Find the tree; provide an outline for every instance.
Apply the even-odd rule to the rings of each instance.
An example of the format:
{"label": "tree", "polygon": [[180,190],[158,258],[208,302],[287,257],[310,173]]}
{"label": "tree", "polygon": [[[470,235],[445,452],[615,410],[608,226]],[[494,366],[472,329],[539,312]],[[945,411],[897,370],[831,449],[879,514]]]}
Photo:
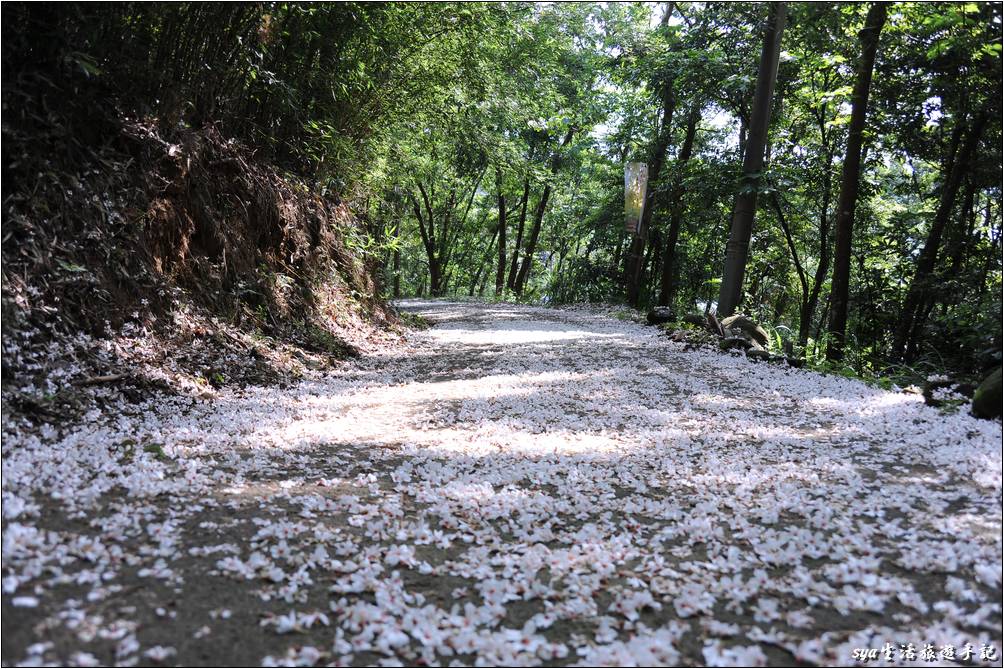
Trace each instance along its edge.
{"label": "tree", "polygon": [[504,290],[505,286],[506,246],[506,221],[507,215],[503,181],[502,169],[497,167],[495,171],[496,177],[497,207],[497,225],[498,245],[497,268],[495,286],[496,294],[502,294]]}
{"label": "tree", "polygon": [[[552,190],[552,183],[549,178],[545,185],[534,212],[534,216],[522,263],[513,285],[513,289],[516,295],[522,295],[526,285],[544,217]],[[550,168],[550,177],[553,178],[558,172],[561,166],[561,150],[567,147],[571,141],[577,129],[573,124],[566,130],[565,135],[559,146],[552,154]]]}
{"label": "tree", "polygon": [[[994,147],[1000,132],[993,92],[999,88],[998,46],[990,35],[1000,10],[989,5],[890,5],[875,59],[860,152],[845,304],[831,281],[840,190],[846,200],[852,182],[841,177],[854,163],[854,150],[841,160],[860,115],[853,113],[863,25],[871,5],[788,3],[785,13],[753,4],[665,3],[658,5],[519,5],[477,27],[475,43],[460,43],[461,30],[430,46],[411,66],[427,84],[411,115],[389,115],[390,130],[381,125],[367,186],[384,190],[388,181],[410,189],[423,220],[419,221],[410,198],[398,238],[402,294],[435,284],[439,293],[492,291],[500,298],[624,301],[704,309],[736,278],[744,311],[789,335],[816,362],[822,333],[841,309],[846,309],[847,366],[863,373],[884,370],[902,317],[913,314],[903,348],[907,357],[929,354],[926,343],[952,339],[952,364],[977,369],[976,353],[993,345],[978,338],[994,311],[999,274],[999,152]],[[642,235],[625,237],[621,226],[623,163],[643,156],[650,168]],[[971,127],[984,107],[991,109],[980,139],[973,139],[979,159],[957,167],[961,185],[952,191],[952,156],[964,154]],[[750,217],[741,277],[713,267],[747,235],[730,226]],[[421,236],[430,218],[415,180],[420,179],[433,205],[433,261]],[[773,92],[765,93],[780,31],[786,52],[773,63]],[[444,249],[441,230],[449,210],[449,238]],[[394,255],[384,253],[389,278]],[[472,191],[486,164],[484,181]]]}
{"label": "tree", "polygon": [[830,337],[827,348],[827,359],[840,360],[843,356],[846,332],[852,237],[860,174],[861,154],[871,80],[881,31],[887,16],[887,3],[877,2],[871,5],[859,35],[861,54],[858,61],[852,101],[851,119],[842,171],[835,223],[836,235],[833,274],[831,284],[831,309],[828,333]]}
{"label": "tree", "polygon": [[[949,301],[939,294],[938,285],[954,279],[954,272],[939,277],[936,270],[945,235],[952,235],[957,240],[950,252],[955,270],[960,264],[957,244],[966,236],[964,222],[969,217],[976,194],[973,182],[983,162],[979,158],[990,152],[982,144],[987,133],[997,134],[996,120],[1000,119],[1000,45],[999,28],[1000,8],[994,5],[950,5],[925,20],[924,25],[932,28],[932,43],[925,56],[934,61],[939,75],[935,81],[952,129],[944,145],[937,196],[937,204],[894,329],[891,353],[898,360],[913,361],[917,356],[926,320],[936,303]],[[961,206],[957,201],[958,193],[968,181]]]}
{"label": "tree", "polygon": [[957,154],[952,156],[945,182],[942,186],[938,207],[925,243],[918,258],[915,273],[901,311],[901,315],[894,335],[893,354],[901,358],[913,356],[907,345],[916,338],[915,330],[923,320],[923,311],[932,290],[931,280],[944,234],[965,174],[969,172],[973,158],[977,155],[977,149],[990,116],[990,109],[985,107],[979,112],[964,132],[965,137]]}
{"label": "tree", "polygon": [[[676,106],[675,83],[675,73],[671,64],[657,81],[661,111],[660,120],[647,156],[648,176],[641,219],[631,240],[626,267],[627,300],[630,305],[638,306],[643,278],[645,262],[644,252],[650,233],[652,219],[656,205],[656,198],[659,180],[671,139],[672,122]],[[661,22],[662,31],[668,34],[667,26],[674,9],[674,3],[668,3]]]}
{"label": "tree", "polygon": [[734,312],[740,301],[750,242],[763,161],[781,44],[781,39],[786,20],[786,3],[778,2],[771,5],[770,15],[766,24],[748,137],[745,148],[742,185],[735,198],[730,235],[727,243],[724,270],[719,294],[717,312],[724,317]]}
{"label": "tree", "polygon": [[478,145],[469,143],[466,138],[456,138],[445,134],[442,128],[429,127],[416,138],[416,148],[420,147],[429,153],[415,161],[412,171],[412,182],[404,189],[417,223],[428,266],[430,292],[434,297],[445,293],[451,261],[487,169],[486,157]]}
{"label": "tree", "polygon": [[676,161],[677,172],[672,183],[670,198],[670,219],[663,253],[658,304],[662,306],[669,306],[672,302],[675,291],[675,254],[682,222],[683,206],[683,173],[691,159],[698,125],[701,115],[700,106],[695,106],[688,116],[683,143]]}

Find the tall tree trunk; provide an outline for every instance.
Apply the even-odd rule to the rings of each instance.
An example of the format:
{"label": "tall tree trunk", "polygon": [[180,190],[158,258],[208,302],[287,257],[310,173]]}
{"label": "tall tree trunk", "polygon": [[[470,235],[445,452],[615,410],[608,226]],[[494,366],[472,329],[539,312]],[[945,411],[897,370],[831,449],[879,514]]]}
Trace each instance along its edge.
{"label": "tall tree trunk", "polygon": [[629,249],[626,271],[627,301],[633,308],[638,306],[643,278],[644,260],[643,256],[656,202],[656,188],[665,160],[666,152],[671,139],[672,120],[675,110],[675,100],[673,80],[663,83],[662,100],[662,114],[656,140],[650,150],[648,162],[648,178],[641,221],[632,239]]}
{"label": "tall tree trunk", "polygon": [[429,287],[430,295],[434,297],[440,297],[443,293],[443,278],[441,266],[437,258],[430,258],[429,267]]}
{"label": "tall tree trunk", "polygon": [[920,256],[917,260],[917,268],[904,302],[893,343],[893,356],[905,357],[916,339],[924,319],[923,314],[932,289],[931,282],[945,230],[949,222],[962,181],[969,171],[990,116],[988,109],[983,109],[967,130],[965,141],[961,149],[950,162],[951,167],[943,183],[937,211]]}
{"label": "tall tree trunk", "polygon": [[505,285],[506,253],[506,205],[505,196],[503,192],[503,181],[501,168],[496,168],[496,175],[497,198],[498,214],[498,259],[495,286],[497,296],[502,295]]}
{"label": "tall tree trunk", "polygon": [[[561,302],[563,293],[565,260],[569,250],[569,245],[566,241],[561,247],[559,251],[559,259],[555,271],[555,281],[553,285],[553,293],[557,301]],[[576,252],[578,245],[578,239],[576,242]]]}
{"label": "tall tree trunk", "polygon": [[861,50],[852,97],[852,107],[847,148],[844,159],[835,223],[836,233],[833,274],[831,283],[830,302],[829,338],[826,355],[828,360],[839,360],[843,357],[848,309],[850,268],[853,224],[859,184],[862,146],[870,87],[880,34],[887,17],[887,2],[875,2],[869,9],[864,26],[859,35]]}
{"label": "tall tree trunk", "polygon": [[[523,259],[514,287],[515,295],[522,295],[528,279],[545,212],[552,190],[552,185],[549,180],[544,189],[534,213],[534,218]],[[572,124],[568,129],[559,147],[552,155],[550,172],[552,177],[556,175],[560,168],[561,149],[568,146],[577,128]]]}
{"label": "tall tree trunk", "polygon": [[436,249],[433,213],[430,200],[423,186],[420,182],[418,187],[423,199],[426,213],[423,217],[422,208],[414,194],[408,191],[407,195],[412,204],[413,211],[419,224],[419,228],[428,263],[430,278],[430,294],[437,297],[441,288],[441,277],[440,264]]}
{"label": "tall tree trunk", "polygon": [[661,306],[668,306],[673,300],[675,289],[675,254],[682,222],[683,207],[682,202],[684,191],[682,179],[683,173],[691,158],[698,124],[700,120],[701,110],[700,105],[695,105],[687,120],[686,134],[677,159],[677,171],[671,192],[670,219],[666,242],[664,248],[662,262],[659,299],[657,303]]}
{"label": "tall tree trunk", "polygon": [[[829,211],[831,192],[831,171],[833,152],[832,148],[826,153],[826,161],[823,179],[823,200],[820,210],[818,231],[819,235],[819,257],[811,288],[807,297],[800,306],[798,343],[803,349],[807,343],[812,322],[812,318],[816,310],[822,286],[828,273],[831,259],[829,240],[829,230],[830,226]],[[821,120],[820,125],[825,134],[824,122]]]}
{"label": "tall tree trunk", "polygon": [[923,248],[917,261],[917,267],[902,308],[893,341],[893,355],[901,358],[905,356],[909,346],[916,338],[923,320],[924,305],[928,302],[932,287],[931,282],[943,236],[950,219],[953,207],[964,176],[968,173],[990,115],[988,109],[982,109],[967,130],[965,139],[960,150],[951,162],[951,166],[941,189],[939,205]]}
{"label": "tall tree trunk", "polygon": [[[962,223],[954,228],[954,233],[950,242],[950,263],[945,276],[951,281],[960,276],[965,266],[965,259],[968,254],[975,227],[979,207],[977,191],[975,180],[970,177],[966,181],[962,207],[958,213]],[[967,291],[960,285],[958,290],[950,290],[938,295],[937,304],[931,306],[940,306],[940,312],[943,317],[947,317],[953,308],[967,298]]]}
{"label": "tall tree trunk", "polygon": [[730,234],[726,247],[725,262],[717,309],[719,315],[728,316],[733,313],[741,300],[743,280],[746,267],[766,142],[782,37],[786,19],[786,3],[778,2],[771,5],[769,19],[766,25],[748,136],[743,163],[743,179],[740,189],[735,198]]}
{"label": "tall tree trunk", "polygon": [[893,343],[893,355],[908,360],[913,359],[932,295],[932,280],[945,230],[949,223],[962,180],[969,172],[990,116],[989,111],[984,107],[968,129],[964,145],[951,163],[951,169],[945,180],[932,224],[920,256],[917,260],[917,268],[903,304]]}
{"label": "tall tree trunk", "polygon": [[[823,305],[820,318],[817,322],[813,339],[814,341],[812,354],[814,358],[818,356],[823,330],[828,321],[831,304],[831,294],[827,292],[823,301]],[[808,357],[808,351],[805,351],[806,357]]]}
{"label": "tall tree trunk", "polygon": [[[975,223],[978,213],[977,190],[975,179],[969,178],[967,182],[960,217],[966,224],[958,226],[951,247],[951,263],[948,273],[948,277],[956,277],[963,267],[964,261],[975,227]],[[952,298],[958,298],[960,295],[953,295]]]}
{"label": "tall tree trunk", "polygon": [[469,287],[469,296],[473,296],[478,285],[481,280],[481,276],[485,271],[492,253],[495,242],[499,234],[500,228],[496,228],[481,260],[479,264],[478,269],[473,278]]}
{"label": "tall tree trunk", "polygon": [[740,163],[744,162],[745,160],[748,132],[748,126],[746,121],[744,118],[740,118],[740,126],[738,138],[738,154],[737,158]]}
{"label": "tall tree trunk", "polygon": [[[393,294],[395,299],[400,298],[400,282],[401,260],[401,253],[399,245],[395,245],[395,249],[393,253]],[[395,224],[395,232],[394,230],[395,240],[400,235],[400,220],[398,219]]]}
{"label": "tall tree trunk", "polygon": [[984,227],[986,228],[989,239],[988,251],[986,255],[980,272],[978,276],[980,277],[976,285],[978,288],[978,294],[982,295],[985,290],[990,287],[988,284],[991,268],[1000,257],[1000,252],[999,247],[1002,236],[1002,231],[1001,227],[992,227],[993,218],[992,199],[988,195],[985,210]]}
{"label": "tall tree trunk", "polygon": [[[646,284],[645,278],[646,268],[650,257],[657,257],[653,244],[656,240],[649,240],[652,221],[656,205],[656,198],[658,181],[664,165],[667,151],[671,138],[672,122],[676,106],[675,83],[672,77],[662,83],[661,98],[662,113],[654,144],[650,147],[648,159],[648,177],[641,220],[631,240],[625,270],[625,279],[628,304],[634,307],[639,305],[642,286]],[[675,7],[675,3],[667,3],[661,22],[664,29],[669,25],[669,21]]]}
{"label": "tall tree trunk", "polygon": [[780,224],[793,262],[795,267],[801,290],[801,303],[803,307],[808,302],[809,290],[809,285],[805,269],[798,254],[797,249],[792,231],[786,219],[778,192],[776,190],[770,194],[770,201],[774,208]]}
{"label": "tall tree trunk", "polygon": [[514,290],[515,286],[518,267],[519,255],[521,250],[527,213],[530,190],[529,176],[524,179],[524,186],[519,207],[520,213],[514,247],[512,251],[512,255],[507,284],[508,290]]}
{"label": "tall tree trunk", "polygon": [[[452,207],[453,197],[451,192],[451,205],[444,218],[443,228],[444,234],[444,249],[441,253],[444,267],[450,263],[454,248],[469,215],[473,202],[488,167],[485,167],[473,182],[464,212],[451,231],[449,224],[454,213]],[[478,224],[479,230],[487,217],[487,211]]]}
{"label": "tall tree trunk", "polygon": [[534,220],[530,232],[523,258],[513,289],[517,296],[521,296],[527,283],[534,253],[541,227],[543,218],[551,192],[551,183],[546,184],[534,213]]}
{"label": "tall tree trunk", "polygon": [[451,250],[452,252],[450,241],[451,219],[453,215],[457,196],[457,190],[455,185],[451,190],[442,217],[438,233],[439,245],[438,243],[437,261],[440,267],[441,274],[448,275],[447,270],[449,265]]}
{"label": "tall tree trunk", "polygon": [[647,278],[645,283],[645,287],[652,296],[656,295],[661,271],[663,239],[662,231],[657,228],[653,228],[650,233],[649,238],[649,247],[646,253],[648,257],[644,265],[642,275]]}

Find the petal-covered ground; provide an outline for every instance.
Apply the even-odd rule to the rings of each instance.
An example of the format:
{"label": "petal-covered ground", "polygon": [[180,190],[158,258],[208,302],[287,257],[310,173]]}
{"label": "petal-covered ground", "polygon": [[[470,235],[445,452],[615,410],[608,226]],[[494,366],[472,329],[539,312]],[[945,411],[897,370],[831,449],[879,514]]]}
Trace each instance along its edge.
{"label": "petal-covered ground", "polygon": [[215,399],[163,397],[91,412],[80,425],[36,428],[11,421],[3,426],[3,663],[471,665],[848,664],[874,649],[875,663],[952,664],[952,659],[1001,666],[1002,424],[927,408],[919,396],[881,391],[854,381],[749,361],[716,352],[685,351],[657,331],[587,310],[412,301],[403,305],[432,319],[436,327],[410,335],[409,343],[290,387],[224,390]]}

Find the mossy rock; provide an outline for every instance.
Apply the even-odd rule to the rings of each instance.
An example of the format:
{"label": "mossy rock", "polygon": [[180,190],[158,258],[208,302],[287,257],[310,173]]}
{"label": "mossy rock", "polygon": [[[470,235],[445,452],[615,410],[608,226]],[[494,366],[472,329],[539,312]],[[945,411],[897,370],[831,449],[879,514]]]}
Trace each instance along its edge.
{"label": "mossy rock", "polygon": [[972,410],[973,415],[982,418],[996,418],[1002,416],[1002,378],[1002,368],[1000,366],[984,380],[977,389],[973,397]]}
{"label": "mossy rock", "polygon": [[707,318],[702,314],[685,314],[681,320],[682,323],[691,326],[704,330],[707,330]]}
{"label": "mossy rock", "polygon": [[744,335],[755,342],[762,347],[767,348],[769,343],[769,335],[764,329],[747,316],[737,314],[726,318],[721,321],[722,327],[727,331],[730,329],[741,330]]}
{"label": "mossy rock", "polygon": [[727,337],[721,340],[719,345],[724,350],[749,350],[753,345],[752,341],[744,337],[732,336],[734,337]]}
{"label": "mossy rock", "polygon": [[432,327],[432,322],[418,314],[402,310],[396,312],[397,317],[402,324],[411,329],[422,330],[428,329]]}
{"label": "mossy rock", "polygon": [[673,311],[666,307],[657,307],[648,312],[646,319],[649,325],[658,325],[668,323],[672,323],[677,320],[677,316]]}

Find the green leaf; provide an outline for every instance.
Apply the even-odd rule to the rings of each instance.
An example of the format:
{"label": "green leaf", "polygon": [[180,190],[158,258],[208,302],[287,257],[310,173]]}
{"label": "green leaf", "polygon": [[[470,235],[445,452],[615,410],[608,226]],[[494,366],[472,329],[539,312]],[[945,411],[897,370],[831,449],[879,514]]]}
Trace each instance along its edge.
{"label": "green leaf", "polygon": [[57,259],[57,263],[60,268],[66,271],[75,273],[79,273],[88,272],[88,269],[82,266],[72,263]]}

